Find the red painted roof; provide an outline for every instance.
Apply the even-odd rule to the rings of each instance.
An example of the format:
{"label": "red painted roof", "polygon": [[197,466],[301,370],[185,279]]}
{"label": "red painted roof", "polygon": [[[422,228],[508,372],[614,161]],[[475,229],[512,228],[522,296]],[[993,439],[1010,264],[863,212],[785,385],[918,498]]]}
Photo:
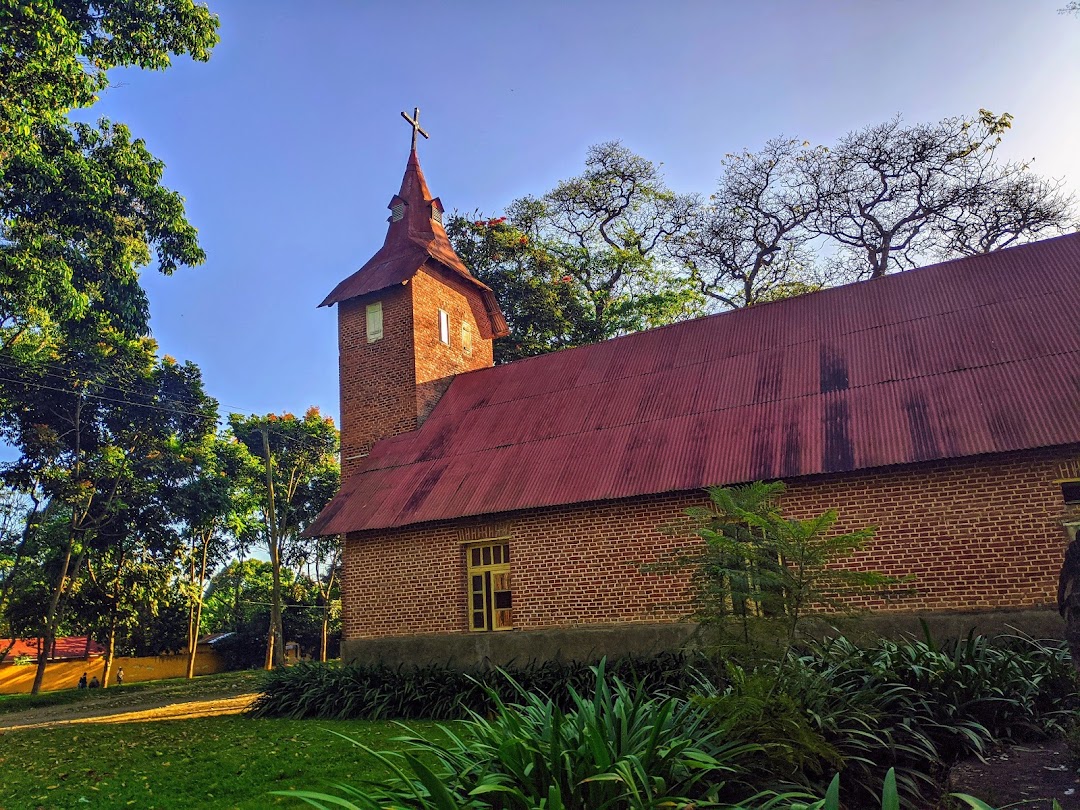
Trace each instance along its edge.
{"label": "red painted roof", "polygon": [[[105,653],[104,647],[86,636],[57,638],[49,660],[80,659]],[[37,660],[39,651],[39,639],[16,639],[14,645],[4,659],[4,663],[9,663],[19,656],[26,656],[35,661]],[[0,653],[7,649],[11,639],[0,639]]]}
{"label": "red painted roof", "polygon": [[1080,442],[1080,233],[682,323],[457,376],[422,428],[380,442],[308,532],[332,534],[537,507],[616,498],[757,480],[795,477]]}
{"label": "red painted roof", "polygon": [[395,222],[392,216],[383,245],[365,265],[337,285],[319,306],[326,306],[407,282],[426,264],[441,267],[452,276],[479,289],[490,322],[491,334],[497,338],[508,334],[507,324],[491,289],[471,274],[454,251],[442,224],[432,218],[432,205],[442,210],[441,201],[431,196],[414,148],[410,155],[400,189],[388,207],[393,211],[396,206],[403,205],[403,216]]}

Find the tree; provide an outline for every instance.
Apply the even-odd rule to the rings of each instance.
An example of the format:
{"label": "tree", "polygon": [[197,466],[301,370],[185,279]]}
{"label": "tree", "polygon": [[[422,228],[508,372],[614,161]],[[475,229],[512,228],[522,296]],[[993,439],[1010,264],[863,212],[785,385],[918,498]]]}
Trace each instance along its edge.
{"label": "tree", "polygon": [[524,197],[508,205],[505,217],[471,219],[454,217],[449,231],[456,249],[478,278],[494,288],[511,326],[511,337],[495,348],[500,362],[569,346],[576,346],[698,315],[704,311],[704,301],[680,266],[670,258],[671,242],[689,226],[699,201],[695,195],[677,195],[667,188],[658,166],[614,141],[589,148],[584,174],[562,182],[541,197]]}
{"label": "tree", "polygon": [[1063,182],[1045,179],[1025,171],[1017,173],[1007,169],[1000,172],[974,193],[968,205],[961,209],[944,214],[937,228],[939,232],[937,252],[942,256],[962,255],[966,256],[986,253],[1036,238],[1061,234],[1077,225],[1070,222],[1075,212],[1075,198],[1063,192]]}
{"label": "tree", "polygon": [[[20,406],[0,411],[0,436],[20,450],[20,458],[3,470],[7,480],[38,482],[44,496],[67,516],[68,528],[60,543],[51,594],[41,619],[41,636],[51,645],[63,614],[63,606],[85,563],[96,561],[119,579],[134,531],[149,539],[167,537],[167,514],[157,495],[160,460],[175,442],[184,443],[214,427],[217,405],[203,394],[197,367],[156,358],[156,345],[150,338],[131,338],[93,318],[69,324],[54,365],[41,363],[9,370],[0,385],[0,400],[18,402]],[[110,580],[118,597],[124,592],[118,580]],[[38,686],[46,665],[44,655],[39,662]],[[119,620],[119,605],[115,601],[109,612]]]}
{"label": "tree", "polygon": [[[861,277],[877,278],[893,270],[910,268],[929,258],[944,258],[965,243],[988,242],[979,236],[979,221],[988,225],[990,246],[1002,244],[1001,223],[1006,223],[1005,232],[1009,242],[1028,239],[1050,228],[1066,228],[1068,220],[1058,218],[1068,206],[1044,199],[1037,205],[1031,195],[1058,195],[1056,186],[1023,180],[1027,164],[997,164],[994,150],[1011,124],[1013,116],[981,110],[977,116],[948,118],[933,124],[903,125],[900,118],[848,134],[833,148],[820,151],[806,165],[805,178],[816,197],[816,214],[808,224],[812,232],[838,243],[842,250],[840,261]],[[993,212],[1010,200],[1001,193],[1009,188],[1024,210],[1038,209],[1039,215]]]}
{"label": "tree", "polygon": [[[179,416],[180,406],[149,403],[145,397],[169,397],[166,391],[151,392],[154,378],[168,375],[155,367],[155,345],[145,339],[149,309],[137,273],[155,257],[162,273],[203,261],[194,228],[185,220],[182,198],[160,185],[163,167],[125,127],[103,119],[97,126],[67,121],[70,109],[90,106],[108,83],[107,71],[124,65],[162,70],[176,54],[205,60],[216,41],[217,18],[189,0],[69,0],[46,2],[0,0],[0,407],[0,433],[23,454],[4,476],[24,487],[32,480],[68,522],[66,533],[47,535],[58,544],[48,556],[51,586],[38,626],[47,650],[62,623],[65,604],[90,555],[130,510],[124,498],[138,500],[134,469],[142,464],[143,439],[130,429],[145,427],[153,437],[164,420],[145,419],[155,407]],[[119,573],[129,554],[111,558],[106,568]],[[34,690],[39,690],[47,656],[42,655]]]}
{"label": "tree", "polygon": [[[328,661],[331,626],[340,616],[340,585],[342,542],[341,536],[313,537],[304,564],[307,569],[307,579],[311,581],[318,594],[318,605],[321,609],[321,620],[319,654],[319,660],[324,662]],[[305,576],[298,571],[297,578]]]}
{"label": "tree", "polygon": [[108,83],[107,70],[117,66],[166,67],[172,54],[187,54],[204,61],[216,40],[217,19],[188,0],[131,4],[119,0],[28,3],[23,0],[0,0],[0,165],[0,356],[19,359],[12,349],[16,341],[49,343],[54,325],[85,315],[91,308],[110,313],[113,325],[131,334],[145,334],[147,309],[136,271],[155,253],[162,273],[203,261],[194,230],[184,218],[182,199],[160,185],[163,167],[125,127],[103,120],[95,127],[66,121],[69,109],[90,106]]}
{"label": "tree", "polygon": [[842,561],[861,548],[874,536],[873,527],[842,534],[831,533],[839,515],[833,509],[806,520],[783,518],[778,500],[784,490],[783,482],[757,482],[743,487],[709,487],[710,506],[688,510],[694,532],[701,544],[679,552],[674,558],[649,567],[652,571],[690,570],[695,620],[705,623],[725,623],[732,615],[741,622],[744,640],[748,641],[751,616],[782,618],[788,645],[795,641],[799,622],[812,607],[825,607],[835,610],[847,609],[843,596],[896,584],[900,580],[875,572],[842,568]]}
{"label": "tree", "polygon": [[201,633],[205,591],[211,572],[223,563],[253,529],[254,504],[243,482],[257,475],[258,465],[245,446],[233,439],[215,434],[208,434],[192,448],[179,472],[176,513],[187,542],[181,557],[183,589],[188,606],[186,648],[188,656],[187,678],[193,678],[198,642]]}
{"label": "tree", "polygon": [[806,142],[784,139],[770,140],[761,151],[726,155],[717,190],[706,205],[698,209],[690,227],[676,239],[676,254],[685,263],[702,293],[727,308],[737,308],[808,291],[819,286],[813,271],[814,258],[806,248],[812,236],[805,226],[816,212],[816,200],[804,179],[804,164],[816,155]]}
{"label": "tree", "polygon": [[[265,659],[265,643],[270,625],[271,599],[273,584],[272,566],[266,561],[251,559],[242,562],[235,560],[213,577],[207,589],[205,614],[208,632],[230,632],[234,635],[215,644],[230,666],[241,668],[260,665]],[[298,641],[306,654],[317,655],[322,645],[321,632],[323,608],[319,603],[319,587],[310,579],[286,567],[281,573],[280,583],[284,632],[289,639]],[[339,616],[333,611],[328,634],[329,655],[335,655],[340,631]]]}
{"label": "tree", "polygon": [[456,214],[447,220],[447,231],[457,253],[478,278],[493,289],[510,329],[510,337],[494,343],[495,363],[503,363],[560,349],[589,344],[595,334],[587,302],[578,284],[559,260],[534,233],[532,237],[511,223],[507,217],[485,218],[477,214],[470,218]]}
{"label": "tree", "polygon": [[246,482],[261,515],[273,579],[271,594],[271,620],[267,643],[266,668],[284,665],[284,635],[282,613],[282,570],[292,562],[308,557],[302,549],[301,532],[317,515],[337,490],[340,478],[338,462],[339,434],[331,418],[323,417],[314,406],[299,420],[292,414],[257,416],[229,415],[229,426],[233,434],[262,464],[262,475],[252,475]]}

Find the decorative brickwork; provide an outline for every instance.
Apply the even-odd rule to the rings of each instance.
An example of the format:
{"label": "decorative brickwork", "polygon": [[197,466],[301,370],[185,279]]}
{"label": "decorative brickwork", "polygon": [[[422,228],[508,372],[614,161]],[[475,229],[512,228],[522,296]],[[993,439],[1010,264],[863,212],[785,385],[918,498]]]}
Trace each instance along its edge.
{"label": "decorative brickwork", "polygon": [[[682,543],[662,530],[681,521],[686,507],[706,503],[705,493],[681,493],[532,510],[480,520],[465,519],[348,536],[342,597],[346,639],[467,632],[464,542],[479,540],[487,528],[511,539],[514,629],[676,621],[682,614],[687,592],[685,576],[642,574],[640,565],[659,559]],[[1052,604],[1066,536],[1060,524],[1065,513],[1059,481],[1062,465],[1077,459],[1080,447],[1021,452],[790,481],[783,507],[789,516],[807,517],[835,507],[841,514],[838,533],[873,524],[879,528],[875,541],[849,564],[897,575],[918,572],[910,588],[883,597],[861,597],[859,605],[881,611],[1039,607]]]}

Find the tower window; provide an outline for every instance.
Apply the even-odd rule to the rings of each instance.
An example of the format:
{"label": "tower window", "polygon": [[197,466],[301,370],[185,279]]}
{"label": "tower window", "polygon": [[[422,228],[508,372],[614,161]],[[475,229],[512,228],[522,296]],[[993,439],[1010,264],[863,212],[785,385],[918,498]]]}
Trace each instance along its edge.
{"label": "tower window", "polygon": [[367,343],[371,343],[381,339],[383,336],[383,313],[381,300],[367,305],[365,314]]}
{"label": "tower window", "polygon": [[1061,489],[1064,502],[1068,505],[1080,505],[1080,480],[1075,480],[1071,481],[1065,481],[1061,483]]}
{"label": "tower window", "polygon": [[394,222],[400,221],[404,215],[404,203],[399,202],[391,207],[391,221]]}
{"label": "tower window", "polygon": [[432,205],[432,212],[431,219],[439,224],[443,224],[443,213],[441,209],[436,205]]}
{"label": "tower window", "polygon": [[462,350],[466,355],[471,354],[472,350],[472,328],[470,323],[467,320],[462,322],[461,330]]}
{"label": "tower window", "polygon": [[445,310],[439,309],[438,311],[439,333],[439,338],[442,343],[449,345],[450,341],[450,329],[449,314]]}

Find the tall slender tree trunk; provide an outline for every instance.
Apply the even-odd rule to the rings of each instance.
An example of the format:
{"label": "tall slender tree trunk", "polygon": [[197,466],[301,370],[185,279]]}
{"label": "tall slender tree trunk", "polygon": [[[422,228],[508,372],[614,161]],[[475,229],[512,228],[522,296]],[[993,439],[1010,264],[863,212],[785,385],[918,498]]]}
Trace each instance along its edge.
{"label": "tall slender tree trunk", "polygon": [[210,534],[202,536],[202,550],[197,583],[195,579],[194,557],[192,563],[192,583],[195,588],[195,596],[191,608],[189,623],[189,654],[186,677],[191,680],[194,676],[198,640],[201,626],[201,615],[203,607],[203,582],[205,582]]}
{"label": "tall slender tree trunk", "polygon": [[284,666],[284,640],[281,604],[280,555],[280,541],[277,524],[271,458],[268,435],[264,428],[262,434],[267,486],[269,530],[268,543],[272,573],[271,619],[267,647],[266,669]]}
{"label": "tall slender tree trunk", "polygon": [[108,688],[111,676],[115,663],[115,652],[119,618],[119,606],[122,582],[122,572],[124,558],[122,548],[118,552],[118,559],[115,571],[111,601],[108,636],[106,644],[106,652],[101,687]]}
{"label": "tall slender tree trunk", "polygon": [[[39,693],[44,679],[48,658],[55,642],[56,627],[58,622],[57,609],[65,589],[78,527],[78,511],[75,504],[71,504],[71,516],[63,560],[57,581],[54,587],[46,613],[43,619],[43,640],[39,650],[37,668],[31,694],[35,695]],[[74,480],[77,486],[81,478],[81,413],[83,405],[83,397],[80,391],[75,404],[74,422],[75,442],[75,461]]]}
{"label": "tall slender tree trunk", "polygon": [[[58,605],[66,587],[74,546],[75,528],[71,525],[58,578],[54,586],[46,612],[43,619],[42,643],[39,647],[37,667],[31,692],[34,696],[39,693],[44,679],[48,659],[52,652],[55,641],[58,618]],[[73,523],[75,518],[73,513]]]}
{"label": "tall slender tree trunk", "polygon": [[320,662],[326,663],[328,659],[328,638],[329,616],[331,608],[331,595],[340,551],[340,547],[335,552],[331,560],[330,568],[324,590],[324,585],[318,571],[318,560],[316,556],[316,580],[319,584],[320,594],[323,599],[323,609],[321,635]]}

